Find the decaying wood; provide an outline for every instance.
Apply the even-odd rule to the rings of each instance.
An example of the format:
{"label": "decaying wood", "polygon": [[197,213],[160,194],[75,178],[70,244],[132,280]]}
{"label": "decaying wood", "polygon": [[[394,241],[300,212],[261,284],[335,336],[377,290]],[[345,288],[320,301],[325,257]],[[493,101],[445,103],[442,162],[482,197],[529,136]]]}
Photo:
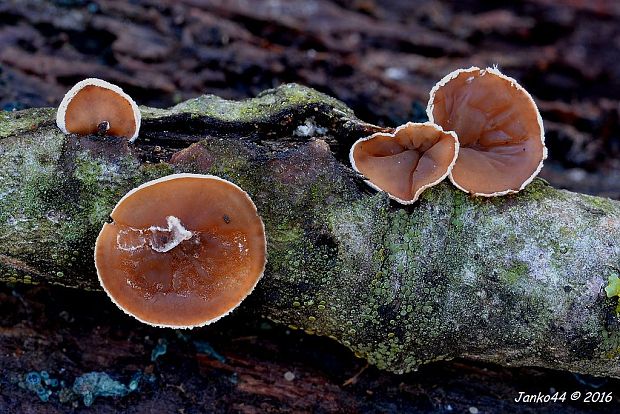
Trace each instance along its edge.
{"label": "decaying wood", "polygon": [[53,125],[54,110],[43,109],[4,114],[0,122],[0,275],[2,281],[47,282],[88,289],[98,289],[92,261],[93,240],[118,198],[143,181],[175,172],[213,173],[235,182],[251,194],[267,227],[269,262],[267,271],[251,301],[267,318],[305,332],[333,337],[376,366],[395,372],[408,372],[427,362],[459,356],[510,365],[532,365],[619,378],[620,324],[615,310],[617,298],[607,299],[604,292],[608,277],[619,273],[620,202],[557,190],[538,180],[518,195],[492,199],[472,198],[445,183],[425,193],[419,202],[407,209],[390,203],[385,195],[370,191],[350,170],[345,155],[352,141],[379,129],[358,120],[344,104],[302,86],[286,85],[247,101],[233,102],[210,96],[194,99],[167,110],[143,108],[144,129],[135,146],[128,146],[124,140],[65,136]]}

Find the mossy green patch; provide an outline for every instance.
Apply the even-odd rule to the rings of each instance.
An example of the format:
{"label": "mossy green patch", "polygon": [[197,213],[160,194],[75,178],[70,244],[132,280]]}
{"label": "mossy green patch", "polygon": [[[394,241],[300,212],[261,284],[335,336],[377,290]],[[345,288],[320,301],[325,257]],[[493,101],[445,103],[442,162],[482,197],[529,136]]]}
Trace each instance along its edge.
{"label": "mossy green patch", "polygon": [[553,187],[550,186],[548,182],[540,178],[536,178],[522,190],[517,194],[518,198],[525,201],[539,201],[545,199],[550,195],[557,196],[556,191]]}
{"label": "mossy green patch", "polygon": [[617,275],[611,275],[608,279],[608,284],[605,288],[605,291],[608,298],[610,298],[616,296],[620,296],[620,280]]}
{"label": "mossy green patch", "polygon": [[307,87],[296,84],[287,84],[260,94],[254,98],[238,101],[231,101],[212,95],[205,95],[183,102],[168,110],[141,107],[141,111],[144,119],[155,119],[185,113],[212,118],[224,122],[245,123],[260,122],[279,112],[285,111],[297,106],[329,105],[341,112],[341,115],[352,115],[352,111],[340,101]]}
{"label": "mossy green patch", "polygon": [[56,111],[52,108],[37,108],[27,110],[10,112],[4,111],[0,111],[0,139],[4,138],[28,131],[34,131],[42,125],[42,124],[54,121]]}
{"label": "mossy green patch", "polygon": [[[609,298],[620,296],[620,280],[616,274],[609,276],[608,280],[608,284],[605,288],[606,296]],[[620,315],[620,299],[617,300],[616,314]]]}
{"label": "mossy green patch", "polygon": [[529,270],[527,263],[523,262],[517,261],[509,268],[505,271],[500,273],[499,277],[502,281],[511,285],[523,279],[528,274]]}
{"label": "mossy green patch", "polygon": [[619,210],[616,202],[608,198],[590,196],[584,195],[582,199],[586,205],[596,210],[609,214],[617,214]]}
{"label": "mossy green patch", "polygon": [[175,173],[173,166],[167,163],[163,162],[153,164],[144,164],[140,166],[140,172],[142,176],[141,180],[148,181],[157,179]]}
{"label": "mossy green patch", "polygon": [[242,188],[251,195],[254,194],[252,190],[255,186],[255,179],[254,172],[249,170],[248,157],[252,156],[245,143],[238,141],[231,141],[222,146],[222,141],[218,139],[206,139],[199,142],[198,145],[202,146],[210,155],[213,160],[211,167],[205,170],[198,166],[189,165],[190,171],[187,170],[188,166],[174,166],[174,172],[190,172],[215,175],[233,182]]}

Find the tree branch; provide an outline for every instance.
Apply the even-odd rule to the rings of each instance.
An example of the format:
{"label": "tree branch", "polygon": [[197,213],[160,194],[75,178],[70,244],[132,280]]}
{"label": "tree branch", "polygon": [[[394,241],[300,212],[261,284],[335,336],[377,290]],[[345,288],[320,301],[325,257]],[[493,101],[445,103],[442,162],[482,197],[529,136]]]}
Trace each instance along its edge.
{"label": "tree branch", "polygon": [[344,104],[310,89],[287,84],[249,101],[232,102],[209,96],[187,101],[167,110],[143,108],[143,132],[134,147],[120,139],[64,136],[53,124],[54,111],[46,108],[0,115],[0,281],[33,283],[46,282],[85,289],[99,289],[92,259],[94,240],[117,200],[130,189],[147,180],[176,172],[199,172],[219,175],[240,185],[252,196],[266,225],[269,259],[266,274],[246,306],[255,306],[268,318],[308,332],[332,337],[369,362],[389,371],[407,372],[426,362],[460,356],[509,365],[533,365],[620,378],[620,324],[615,310],[617,298],[607,299],[603,290],[609,276],[619,272],[620,202],[557,190],[538,179],[518,195],[491,199],[470,197],[445,183],[425,192],[418,203],[407,208],[391,203],[385,195],[370,191],[350,169],[345,157],[353,140],[381,129],[358,120]]}

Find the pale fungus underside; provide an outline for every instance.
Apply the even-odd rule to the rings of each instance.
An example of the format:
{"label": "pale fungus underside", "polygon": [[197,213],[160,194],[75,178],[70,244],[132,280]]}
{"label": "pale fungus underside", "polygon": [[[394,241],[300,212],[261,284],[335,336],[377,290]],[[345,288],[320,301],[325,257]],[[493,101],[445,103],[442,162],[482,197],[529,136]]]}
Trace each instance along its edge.
{"label": "pale fungus underside", "polygon": [[431,91],[427,111],[430,121],[440,125],[445,131],[456,131],[460,144],[459,156],[450,176],[451,181],[462,190],[476,195],[493,196],[517,192],[523,189],[540,171],[547,153],[544,143],[544,132],[541,117],[531,96],[513,79],[502,74],[496,69],[490,68],[484,69],[473,67],[468,69],[461,69],[446,75]]}
{"label": "pale fungus underside", "polygon": [[[92,260],[94,240],[118,199],[140,183],[173,173],[213,174],[234,182],[251,195],[266,226],[269,258],[265,274],[247,303],[259,314],[307,332],[332,337],[379,368],[406,373],[431,360],[464,357],[511,365],[533,365],[620,378],[620,323],[616,315],[617,297],[606,298],[608,278],[620,265],[620,202],[557,190],[537,179],[516,195],[493,198],[471,197],[444,182],[424,192],[414,207],[395,206],[383,193],[368,192],[343,159],[336,158],[326,141],[277,133],[267,141],[247,139],[247,135],[220,131],[221,125],[232,120],[216,117],[232,106],[239,115],[239,132],[285,120],[293,128],[306,123],[308,105],[324,105],[326,137],[332,144],[336,137],[351,136],[351,143],[374,132],[356,130],[360,122],[328,98],[304,88],[288,86],[262,94],[260,99],[220,105],[220,99],[203,98],[192,101],[190,119],[185,104],[166,111],[146,109],[145,126],[165,121],[168,135],[185,129],[189,125],[208,125],[211,137],[195,134],[190,156],[176,157],[174,162],[143,163],[133,151],[105,152],[99,140],[63,135],[49,119],[41,120],[40,111],[22,111],[20,122],[13,122],[15,115],[0,119],[0,253],[0,280],[55,283],[93,289],[99,286]],[[182,216],[169,213],[189,230]],[[164,216],[158,227],[169,229]],[[163,133],[159,145],[169,145]],[[153,140],[160,135],[147,129]],[[27,118],[36,128],[27,128]]]}

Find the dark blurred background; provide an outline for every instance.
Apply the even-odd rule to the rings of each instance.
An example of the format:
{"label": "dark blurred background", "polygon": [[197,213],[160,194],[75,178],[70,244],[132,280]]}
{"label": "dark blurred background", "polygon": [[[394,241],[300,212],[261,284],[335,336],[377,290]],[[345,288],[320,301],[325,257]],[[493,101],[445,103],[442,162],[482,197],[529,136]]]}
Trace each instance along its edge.
{"label": "dark blurred background", "polygon": [[[121,86],[140,104],[163,108],[206,92],[238,100],[286,82],[303,83],[344,101],[365,121],[390,126],[423,119],[430,88],[447,73],[459,67],[498,65],[503,72],[517,79],[534,97],[543,115],[550,158],[540,175],[558,187],[619,199],[620,191],[620,2],[613,0],[528,0],[524,1],[362,0],[0,0],[0,107],[5,110],[57,105],[69,86],[86,77],[100,77]],[[412,375],[396,376],[365,367],[363,362],[329,339],[310,337],[256,320],[251,313],[251,304],[215,326],[184,334],[148,328],[128,320],[101,295],[46,287],[0,287],[0,412],[61,412],[84,409],[83,401],[69,392],[61,399],[62,386],[54,387],[48,403],[43,402],[23,382],[29,370],[47,370],[70,386],[76,377],[90,371],[104,371],[126,384],[137,371],[145,376],[138,390],[121,399],[98,398],[88,412],[347,412],[607,412],[620,409],[617,403],[599,406],[572,404],[523,405],[510,402],[520,391],[617,390],[620,383],[535,369],[509,369],[461,361],[433,364]],[[163,338],[168,342],[167,353],[151,362],[151,352]],[[203,341],[219,351],[226,363],[201,349]]]}

